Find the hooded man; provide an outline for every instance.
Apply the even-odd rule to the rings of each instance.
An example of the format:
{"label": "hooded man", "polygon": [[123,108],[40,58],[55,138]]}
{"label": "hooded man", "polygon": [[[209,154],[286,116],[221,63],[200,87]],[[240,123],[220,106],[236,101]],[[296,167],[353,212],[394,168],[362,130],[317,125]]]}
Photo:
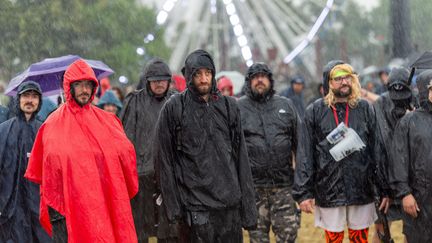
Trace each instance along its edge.
{"label": "hooded man", "polygon": [[156,169],[161,190],[168,217],[170,221],[180,220],[190,226],[190,242],[204,242],[208,243],[219,242],[242,242],[242,226],[247,229],[256,226],[257,215],[253,185],[247,152],[241,125],[240,113],[234,98],[223,96],[217,91],[215,79],[215,68],[213,60],[209,53],[203,50],[196,50],[187,57],[182,71],[187,81],[187,89],[182,93],[171,96],[162,109],[158,121],[156,131]]}
{"label": "hooded man", "polygon": [[41,185],[40,219],[43,226],[53,237],[54,242],[137,242],[135,229],[129,200],[138,192],[135,152],[133,146],[127,138],[120,122],[115,115],[105,112],[91,104],[98,82],[92,69],[84,60],[80,59],[69,66],[64,75],[63,85],[66,102],[50,115],[40,128],[33,147],[25,177],[30,180]]}
{"label": "hooded man", "polygon": [[[415,108],[412,104],[413,97],[410,85],[409,85],[408,81],[410,73],[407,69],[402,67],[392,69],[389,76],[387,86],[388,91],[382,94],[373,105],[375,111],[378,128],[384,147],[384,166],[387,170],[389,164],[391,149],[391,144],[393,140],[393,135],[396,124],[407,112],[412,110]],[[391,221],[401,220],[403,215],[400,201],[397,200],[392,202],[392,203],[387,214],[387,218],[389,222],[389,226],[391,225]],[[380,218],[376,224],[377,232],[374,237],[374,242],[380,242],[384,235],[383,223]]]}
{"label": "hooded man", "polygon": [[373,184],[376,184],[383,199],[379,208],[387,209],[388,205],[388,186],[382,166],[380,157],[381,149],[377,134],[375,116],[372,109],[365,100],[360,100],[360,85],[358,77],[350,65],[339,61],[332,61],[324,68],[323,79],[323,86],[326,95],[323,99],[319,99],[307,107],[305,118],[305,123],[309,141],[305,143],[308,160],[297,160],[294,183],[293,197],[300,205],[301,210],[307,213],[315,212],[315,225],[324,229],[327,242],[343,242],[345,224],[349,229],[349,237],[352,242],[367,242],[368,228],[376,219]]}
{"label": "hooded man", "polygon": [[165,221],[157,227],[159,219],[158,216],[159,207],[156,203],[156,199],[155,195],[159,193],[156,187],[155,181],[154,160],[152,148],[155,141],[155,129],[160,110],[167,100],[174,92],[169,89],[171,78],[171,72],[167,64],[159,58],[155,58],[149,62],[145,68],[142,76],[140,82],[146,84],[145,88],[130,93],[126,98],[124,103],[125,105],[120,117],[123,123],[126,134],[135,146],[139,179],[139,191],[136,197],[132,201],[132,209],[139,242],[147,242],[148,237],[157,235],[160,243],[163,239],[172,238],[176,236],[175,230],[170,230]]}
{"label": "hooded man", "polygon": [[288,98],[291,99],[296,108],[298,113],[302,119],[303,119],[305,111],[305,107],[303,95],[303,92],[305,84],[304,78],[300,76],[296,76],[291,79],[291,86],[280,94],[280,95]]}
{"label": "hooded man", "polygon": [[403,116],[395,127],[394,132],[391,149],[391,158],[389,161],[389,181],[394,193],[395,198],[402,200],[403,209],[407,215],[404,218],[403,231],[408,242],[432,242],[432,150],[430,144],[432,140],[432,130],[430,129],[432,122],[432,70],[428,70],[421,73],[417,78],[417,86],[419,90],[419,94],[420,108]]}
{"label": "hooded man", "polygon": [[227,96],[232,96],[234,95],[233,88],[233,84],[231,80],[228,77],[224,76],[217,80],[217,87],[219,91],[220,91],[222,95]]}
{"label": "hooded man", "polygon": [[291,100],[274,94],[274,82],[272,72],[265,63],[256,63],[248,68],[245,82],[246,86],[245,90],[246,95],[239,99],[238,103],[241,113],[242,125],[247,146],[257,198],[257,206],[259,214],[257,230],[249,231],[251,242],[269,242],[269,232],[271,227],[276,237],[276,242],[295,242],[297,231],[300,225],[300,219],[296,204],[291,195],[294,173],[293,165],[294,157],[298,160],[307,159],[301,146],[305,143],[303,139],[304,134],[302,122]]}
{"label": "hooded man", "polygon": [[16,111],[17,116],[6,121],[0,125],[0,202],[0,242],[31,242],[35,243],[39,242],[43,243],[51,241],[50,237],[42,228],[39,221],[39,186],[24,179],[24,175],[31,149],[38,130],[42,123],[35,118],[42,105],[42,92],[40,86],[36,82],[30,81],[26,81],[19,85],[15,104],[17,104]]}
{"label": "hooded man", "polygon": [[119,114],[123,106],[119,99],[118,99],[113,91],[109,90],[107,90],[98,102],[97,106],[102,109],[115,115]]}

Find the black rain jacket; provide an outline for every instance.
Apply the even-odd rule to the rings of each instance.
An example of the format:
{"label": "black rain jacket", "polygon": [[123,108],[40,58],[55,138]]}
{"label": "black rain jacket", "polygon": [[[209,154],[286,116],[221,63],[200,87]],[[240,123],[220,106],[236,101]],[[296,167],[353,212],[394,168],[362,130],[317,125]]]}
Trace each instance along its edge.
{"label": "black rain jacket", "polygon": [[[238,104],[241,112],[242,124],[248,152],[253,179],[256,187],[282,187],[291,186],[294,180],[293,155],[299,160],[304,160],[306,157],[302,148],[305,142],[304,139],[305,134],[303,124],[291,100],[269,92],[266,98],[261,100],[255,99],[251,93],[250,80],[246,80],[246,95],[239,99]],[[271,89],[273,89],[273,79],[271,79]]]}
{"label": "black rain jacket", "polygon": [[142,90],[137,90],[129,94],[125,99],[123,108],[120,117],[123,124],[126,135],[133,144],[135,148],[137,161],[137,167],[139,178],[139,192],[131,201],[132,210],[138,238],[141,241],[151,236],[157,236],[161,238],[176,236],[175,230],[168,230],[169,226],[162,212],[160,212],[161,208],[156,205],[156,198],[158,193],[157,184],[155,181],[153,147],[155,140],[155,133],[156,123],[161,109],[170,96],[176,92],[168,89],[166,93],[163,97],[155,97],[151,90],[146,74],[159,71],[160,70],[152,70],[159,67],[157,65],[153,65],[157,60],[158,64],[161,60],[156,58],[151,62],[148,65],[142,76],[142,83],[146,82],[146,86]]}
{"label": "black rain jacket", "polygon": [[8,108],[1,105],[0,106],[0,123],[4,122],[4,121],[8,120],[9,116],[9,110]]}
{"label": "black rain jacket", "polygon": [[15,104],[16,116],[0,124],[0,230],[0,242],[7,242],[11,241],[16,242],[51,242],[50,238],[40,225],[39,218],[39,203],[40,199],[39,186],[25,179],[24,174],[27,167],[29,157],[37,131],[42,123],[36,119],[36,115],[42,104],[41,99],[38,109],[33,115],[31,119],[27,122],[23,112],[19,109],[19,95],[17,95]]}
{"label": "black rain jacket", "polygon": [[154,97],[147,87],[140,90],[134,91],[125,98],[124,105],[120,117],[124,127],[125,132],[130,141],[133,143],[136,151],[137,163],[137,170],[139,175],[145,175],[154,174],[154,168],[153,147],[156,123],[161,109],[170,96],[176,92],[169,89],[164,97],[158,98]]}
{"label": "black rain jacket", "polygon": [[296,108],[298,115],[299,113],[300,118],[303,118],[304,116],[305,110],[305,106],[304,102],[303,93],[299,94],[296,94],[293,89],[291,84],[291,86],[288,89],[284,90],[280,95],[290,99]]}
{"label": "black rain jacket", "polygon": [[[338,162],[334,160],[329,151],[334,146],[327,141],[326,136],[337,126],[332,109],[325,104],[323,99],[318,99],[306,108],[305,119],[305,125],[308,136],[306,147],[306,152],[309,158],[303,161],[299,160],[296,166],[293,190],[293,198],[299,203],[305,200],[314,198],[319,207],[332,207],[367,204],[373,202],[375,197],[373,185],[376,185],[380,196],[388,196],[390,192],[382,161],[382,147],[376,127],[375,115],[372,107],[364,100],[360,100],[355,108],[349,108],[348,126],[355,130],[367,147],[355,152]],[[324,69],[324,86],[328,92],[329,73],[333,67],[342,62],[334,61]],[[344,122],[346,103],[336,105],[339,122]]]}
{"label": "black rain jacket", "polygon": [[[390,74],[388,85],[390,89],[382,94],[380,96],[373,104],[374,107],[379,135],[383,145],[383,165],[385,169],[385,174],[387,177],[387,169],[388,171],[391,149],[391,144],[393,140],[394,131],[397,123],[405,114],[407,110],[412,110],[414,106],[413,104],[413,95],[408,83],[409,75],[409,71],[404,68],[393,68]],[[399,83],[399,90],[391,87]],[[394,200],[393,204],[400,204],[400,200]],[[404,84],[406,88],[401,89],[400,84]]]}
{"label": "black rain jacket", "polygon": [[404,220],[404,232],[410,242],[432,242],[432,236],[432,150],[431,148],[432,134],[431,126],[432,122],[432,104],[428,99],[428,95],[429,91],[426,87],[432,78],[432,71],[426,71],[417,77],[417,85],[419,88],[419,94],[421,108],[407,114],[400,120],[396,127],[392,144],[391,157],[389,168],[389,181],[395,197],[401,199],[408,194],[412,194],[416,200],[420,210],[416,219],[412,218],[407,215]]}
{"label": "black rain jacket", "polygon": [[[240,211],[242,226],[246,228],[256,226],[257,218],[257,211],[255,203],[254,188],[250,169],[248,156],[242,130],[240,112],[234,99],[222,96],[217,90],[214,78],[215,70],[213,62],[209,54],[202,50],[197,50],[188,56],[183,72],[187,81],[187,88],[183,93],[172,95],[161,111],[156,130],[157,140],[155,144],[156,154],[156,168],[162,194],[168,217],[172,221],[184,217],[186,212],[234,209],[238,208]],[[209,68],[213,74],[211,94],[207,103],[196,92],[192,82],[192,77],[197,70],[202,67]]]}

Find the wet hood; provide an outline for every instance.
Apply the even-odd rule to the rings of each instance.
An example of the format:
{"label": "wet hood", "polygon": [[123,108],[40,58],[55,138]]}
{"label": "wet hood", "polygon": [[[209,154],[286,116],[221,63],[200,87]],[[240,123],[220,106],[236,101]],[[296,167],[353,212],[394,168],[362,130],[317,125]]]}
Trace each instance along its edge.
{"label": "wet hood", "polygon": [[393,68],[391,72],[390,73],[388,80],[387,88],[389,91],[389,95],[392,100],[400,100],[411,99],[412,94],[410,86],[408,82],[410,72],[405,68]]}
{"label": "wet hood", "polygon": [[17,91],[17,95],[15,97],[15,112],[18,116],[19,117],[24,118],[24,113],[21,111],[20,106],[20,97],[21,93],[31,90],[33,90],[39,93],[40,94],[39,99],[39,104],[37,109],[32,115],[32,120],[37,115],[40,110],[42,106],[43,101],[42,100],[42,91],[40,86],[37,82],[29,80],[24,82],[20,84]]}
{"label": "wet hood", "polygon": [[[67,68],[65,72],[63,82],[63,86],[65,97],[67,102],[76,103],[71,94],[71,84],[78,81],[85,80],[93,81],[95,85],[95,89],[94,90],[96,90],[98,86],[98,81],[93,70],[84,60],[80,59],[78,59]],[[93,90],[89,103],[94,99],[95,92]]]}
{"label": "wet hood", "polygon": [[432,79],[432,70],[428,70],[423,72],[417,77],[416,81],[419,92],[419,99],[420,105],[424,108],[428,108],[428,103],[430,103],[428,98],[429,94],[429,90],[427,86],[431,83]]}
{"label": "wet hood", "polygon": [[198,69],[202,68],[206,68],[212,71],[212,80],[211,89],[210,93],[217,93],[216,83],[215,76],[215,67],[214,62],[212,58],[209,53],[203,50],[197,50],[189,54],[187,58],[186,58],[184,67],[182,68],[182,72],[186,80],[187,88],[194,92],[195,89],[193,83],[193,76]]}
{"label": "wet hood", "polygon": [[[274,82],[273,75],[270,69],[266,64],[262,63],[256,63],[249,67],[249,68],[246,74],[245,79],[245,86],[244,90],[247,96],[254,100],[261,101],[259,102],[268,100],[273,96],[275,92],[274,87]],[[266,96],[262,98],[255,97],[252,92],[251,84],[251,80],[252,80],[254,75],[258,74],[259,73],[263,73],[267,75],[270,81],[270,89]]]}
{"label": "wet hood", "polygon": [[330,73],[333,68],[337,65],[346,63],[340,60],[333,60],[324,66],[323,71],[323,77],[322,81],[324,93],[324,96],[328,95],[329,89]]}

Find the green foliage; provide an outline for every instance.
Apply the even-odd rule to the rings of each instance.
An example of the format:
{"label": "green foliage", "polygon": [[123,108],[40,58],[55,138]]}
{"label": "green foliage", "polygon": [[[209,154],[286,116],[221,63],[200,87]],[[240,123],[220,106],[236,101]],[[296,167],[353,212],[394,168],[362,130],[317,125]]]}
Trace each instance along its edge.
{"label": "green foliage", "polygon": [[[137,81],[141,70],[144,57],[136,54],[136,47],[145,47],[147,57],[156,56],[167,59],[171,53],[163,41],[163,29],[159,28],[155,21],[156,17],[154,11],[141,6],[132,0],[17,0],[0,0],[0,31],[1,35],[0,42],[0,79],[9,80],[17,73],[23,71],[30,64],[49,57],[55,57],[70,54],[76,54],[89,59],[97,59],[104,62],[117,72],[112,78],[116,80],[118,76],[124,75],[131,81]],[[145,44],[144,37],[151,32],[155,37],[155,41]]]}
{"label": "green foliage", "polygon": [[[324,60],[329,60],[337,58],[341,58],[359,56],[363,58],[365,65],[370,65],[385,66],[390,60],[392,55],[391,51],[392,41],[392,31],[390,23],[391,15],[390,9],[391,0],[379,0],[379,6],[371,11],[367,12],[357,5],[356,1],[350,0],[338,2],[339,9],[330,13],[330,17],[320,34],[321,42],[322,40]],[[432,5],[429,0],[409,0],[411,20],[411,39],[414,46],[420,51],[430,50],[432,41],[432,32],[428,31],[427,27],[432,23]],[[340,22],[344,26],[339,30],[334,28],[334,22]],[[346,51],[345,56],[343,55],[342,51]]]}
{"label": "green foliage", "polygon": [[324,30],[320,35],[324,48],[324,60],[341,59],[348,61],[354,57],[361,57],[365,65],[384,65],[388,60],[387,54],[388,44],[389,12],[384,8],[388,8],[388,4],[382,4],[388,0],[381,1],[381,5],[377,8],[370,12],[366,12],[353,0],[346,1],[338,1],[336,10],[332,11],[328,20],[325,25]]}
{"label": "green foliage", "polygon": [[411,8],[411,25],[412,41],[415,47],[420,51],[432,50],[432,33],[429,28],[432,22],[432,3],[428,0],[410,0]]}

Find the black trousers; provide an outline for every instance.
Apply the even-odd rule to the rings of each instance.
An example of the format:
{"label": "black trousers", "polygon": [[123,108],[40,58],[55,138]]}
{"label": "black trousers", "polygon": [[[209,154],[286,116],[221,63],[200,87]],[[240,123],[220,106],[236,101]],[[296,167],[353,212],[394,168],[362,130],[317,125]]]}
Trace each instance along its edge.
{"label": "black trousers", "polygon": [[219,210],[211,211],[189,212],[187,214],[187,223],[190,227],[189,232],[189,238],[191,243],[242,243],[243,239],[240,213],[238,209],[234,209],[230,210]]}
{"label": "black trousers", "polygon": [[55,210],[49,206],[48,211],[49,215],[52,226],[52,237],[53,243],[68,243],[68,239],[66,221],[65,217],[60,214]]}

